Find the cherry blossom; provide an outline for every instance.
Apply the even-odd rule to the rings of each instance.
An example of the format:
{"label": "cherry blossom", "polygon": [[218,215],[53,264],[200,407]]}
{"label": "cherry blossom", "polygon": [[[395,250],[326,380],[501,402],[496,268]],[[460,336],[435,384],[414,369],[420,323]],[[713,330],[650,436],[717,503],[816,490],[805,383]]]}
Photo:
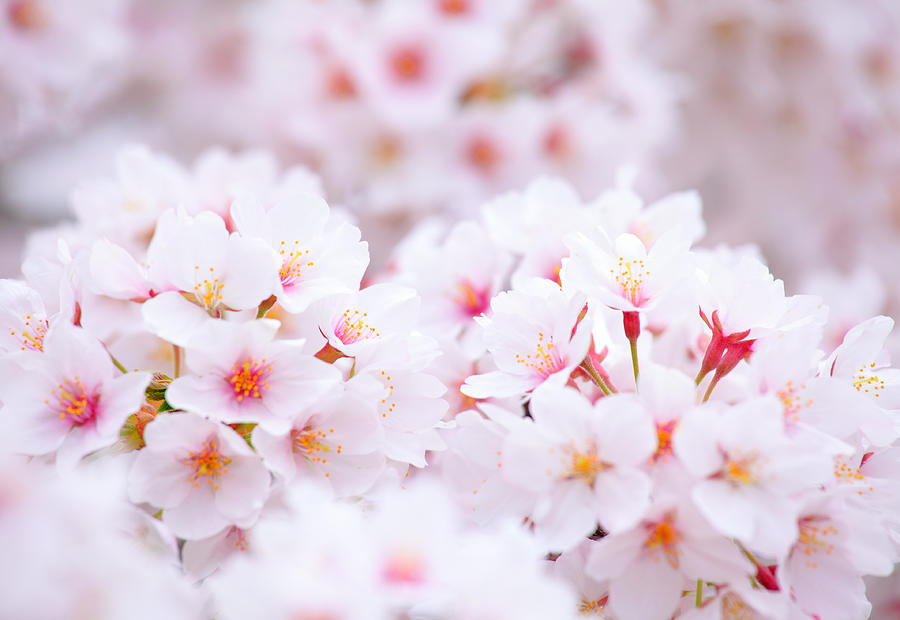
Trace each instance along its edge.
{"label": "cherry blossom", "polygon": [[175,379],[166,390],[166,399],[172,406],[229,423],[256,423],[277,434],[287,433],[294,415],[339,385],[340,374],[337,370],[303,352],[302,342],[275,340],[278,322],[267,318],[243,323],[211,322],[192,336],[187,345],[185,362],[190,374]]}
{"label": "cherry blossom", "polygon": [[144,430],[145,448],[139,451],[129,474],[129,497],[136,502],[145,502],[162,509],[162,520],[174,534],[187,539],[200,539],[208,537],[231,525],[247,527],[254,522],[269,492],[270,475],[261,460],[235,431],[217,422],[207,420],[193,413],[158,415]]}
{"label": "cherry blossom", "polygon": [[134,372],[119,376],[103,345],[82,329],[69,326],[59,326],[50,333],[44,343],[44,355],[25,371],[12,362],[5,366],[0,383],[0,399],[3,403],[2,409],[9,433],[15,438],[15,450],[21,453],[33,455],[56,454],[58,465],[71,468],[85,455],[113,444],[118,438],[119,431],[128,416],[140,409],[150,377],[148,373]]}
{"label": "cherry blossom", "polygon": [[532,279],[513,291],[501,293],[491,301],[492,315],[477,320],[484,330],[484,339],[498,370],[470,377],[461,388],[462,393],[474,398],[524,395],[545,382],[564,384],[575,367],[579,365],[586,355],[590,336],[590,321],[583,318],[584,300],[580,296],[569,297],[554,283],[540,279]]}

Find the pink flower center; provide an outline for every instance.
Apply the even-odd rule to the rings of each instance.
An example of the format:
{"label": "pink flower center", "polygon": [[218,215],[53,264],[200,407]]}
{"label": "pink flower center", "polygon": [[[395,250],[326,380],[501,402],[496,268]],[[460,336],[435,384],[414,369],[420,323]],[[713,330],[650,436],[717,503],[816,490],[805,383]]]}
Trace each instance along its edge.
{"label": "pink flower center", "polygon": [[672,439],[674,431],[678,423],[678,419],[673,419],[665,422],[658,422],[656,425],[658,444],[657,450],[651,457],[651,462],[654,463],[669,458],[673,453],[673,448]]}
{"label": "pink flower center", "polygon": [[266,378],[272,370],[272,366],[267,364],[264,358],[258,363],[251,357],[235,363],[232,368],[231,374],[226,379],[231,386],[238,402],[247,397],[254,398],[261,398],[261,391],[269,389],[269,385]]}
{"label": "pink flower center", "polygon": [[816,568],[818,565],[813,556],[820,554],[829,555],[833,552],[834,546],[828,539],[838,533],[838,529],[829,522],[813,518],[804,518],[799,524],[799,538],[794,548],[796,553],[801,553],[806,557],[805,564],[811,568]]}
{"label": "pink flower center", "polygon": [[231,463],[231,459],[220,454],[215,438],[204,442],[200,451],[190,453],[188,457],[182,463],[193,471],[190,480],[199,488],[201,478],[205,477],[214,490],[219,490],[218,479],[228,473],[227,465]]}
{"label": "pink flower center", "polygon": [[760,467],[763,461],[757,451],[751,451],[750,453],[744,454],[733,454],[727,455],[727,460],[723,469],[720,474],[723,477],[734,486],[741,486],[753,484],[759,481],[761,476]]}
{"label": "pink flower center", "polygon": [[481,173],[487,175],[491,174],[496,170],[500,163],[501,155],[500,150],[493,140],[489,137],[485,135],[475,135],[468,142],[465,148],[465,159],[471,166]]}
{"label": "pink flower center", "polygon": [[[323,442],[328,436],[334,433],[333,427],[327,430],[307,427],[303,429],[293,429],[291,433],[292,449],[294,453],[303,454],[313,462],[320,463],[327,463],[327,456],[331,451],[332,446]],[[340,455],[342,452],[342,446],[338,444],[335,450],[335,454]]]}
{"label": "pink flower center", "polygon": [[597,474],[609,468],[609,465],[601,460],[594,447],[586,451],[571,451],[566,476],[567,478],[578,480],[590,486],[592,485]]}
{"label": "pink flower center", "polygon": [[396,584],[420,584],[424,582],[426,569],[421,553],[415,551],[405,550],[398,550],[391,554],[386,563],[383,574],[386,581]]}
{"label": "pink flower center", "polygon": [[8,5],[7,10],[7,16],[9,21],[14,28],[23,31],[35,31],[40,29],[46,25],[47,21],[47,16],[39,2],[32,0],[17,0]]}
{"label": "pink flower center", "polygon": [[620,255],[616,268],[610,269],[610,272],[618,289],[621,296],[629,301],[636,307],[640,306],[645,300],[645,296],[643,290],[645,279],[649,272],[646,267],[644,260],[640,259],[632,260],[627,260]]}
{"label": "pink flower center", "polygon": [[299,241],[294,241],[292,249],[286,247],[286,242],[281,240],[279,253],[282,263],[279,273],[282,286],[286,289],[297,283],[301,277],[301,271],[306,268],[314,266],[315,262],[306,260],[309,250],[301,250],[299,247]]}
{"label": "pink flower center", "polygon": [[674,525],[672,515],[668,513],[661,521],[645,525],[646,535],[644,546],[650,556],[656,561],[663,559],[673,568],[678,568],[679,562],[681,535]]}
{"label": "pink flower center", "polygon": [[9,331],[10,335],[21,340],[20,350],[28,350],[42,352],[44,338],[49,327],[48,320],[34,318],[30,315],[25,315],[23,321],[25,329],[18,333],[10,327]]}
{"label": "pink flower center", "polygon": [[478,316],[484,313],[489,306],[490,301],[489,294],[487,289],[478,289],[467,279],[462,279],[455,284],[452,299],[455,304],[459,306],[465,316],[470,317]]}
{"label": "pink flower center", "polygon": [[426,56],[423,49],[416,45],[406,45],[396,48],[390,56],[389,61],[389,66],[394,77],[398,82],[409,83],[416,82],[420,80],[424,77],[426,68]]}
{"label": "pink flower center", "polygon": [[523,357],[519,354],[515,354],[516,362],[532,369],[542,378],[546,378],[565,367],[565,362],[558,353],[555,345],[552,341],[552,338],[545,341],[545,337],[543,332],[539,332],[534,354],[527,354]]}
{"label": "pink flower center", "polygon": [[336,323],[334,330],[335,335],[345,344],[351,344],[361,340],[365,340],[380,337],[381,333],[369,325],[367,321],[368,315],[366,312],[361,313],[357,310],[352,310],[346,309]]}
{"label": "pink flower center", "polygon": [[208,310],[214,310],[221,302],[224,285],[215,274],[213,266],[209,268],[209,277],[200,279],[200,266],[195,264],[196,282],[193,288],[195,299]]}
{"label": "pink flower center", "polygon": [[52,396],[56,402],[51,404],[50,398],[44,401],[58,411],[60,419],[68,419],[74,425],[82,425],[94,419],[96,412],[99,396],[89,394],[77,376],[73,379],[64,381],[52,390]]}
{"label": "pink flower center", "polygon": [[860,367],[858,371],[854,376],[852,386],[859,392],[870,394],[876,397],[880,397],[881,392],[885,389],[885,383],[873,370],[875,366],[874,362],[867,367]]}
{"label": "pink flower center", "polygon": [[470,5],[468,0],[439,0],[438,4],[440,11],[447,15],[453,15],[451,16],[462,15],[468,13],[470,9]]}

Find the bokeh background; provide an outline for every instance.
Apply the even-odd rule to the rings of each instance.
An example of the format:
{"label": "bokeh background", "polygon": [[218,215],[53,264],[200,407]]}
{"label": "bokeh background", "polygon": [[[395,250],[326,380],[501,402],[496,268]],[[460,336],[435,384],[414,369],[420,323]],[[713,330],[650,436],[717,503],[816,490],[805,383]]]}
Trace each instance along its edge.
{"label": "bokeh background", "polygon": [[[538,174],[567,178],[587,202],[614,183],[623,164],[636,170],[636,184],[648,201],[675,190],[696,188],[702,195],[708,232],[703,244],[757,244],[789,291],[823,294],[839,328],[881,313],[900,315],[900,4],[897,0],[111,0],[0,0],[0,277],[16,277],[28,233],[72,219],[70,195],[80,184],[106,178],[133,185],[133,200],[157,200],[167,192],[158,179],[133,179],[119,154],[124,145],[140,143],[179,162],[194,175],[215,183],[217,173],[252,174],[255,167],[304,165],[319,176],[330,203],[344,207],[358,219],[378,265],[384,265],[393,245],[413,226],[432,217],[451,221],[476,215],[479,204],[500,192],[523,187]],[[872,581],[873,598],[887,600],[897,591],[897,577]],[[874,617],[900,617],[898,610],[883,608]],[[227,157],[214,146],[242,155],[217,167]]]}
{"label": "bokeh background", "polygon": [[197,0],[83,0],[76,3],[45,0],[0,0],[0,276],[15,277],[27,232],[70,217],[69,194],[82,181],[117,176],[116,154],[124,143],[144,143],[190,167],[207,148],[265,149],[282,167],[301,163],[320,175],[329,200],[355,213],[380,262],[403,232],[428,215],[456,219],[474,215],[480,202],[504,190],[522,187],[537,174],[566,177],[588,201],[613,183],[620,165],[635,166],[638,187],[649,200],[671,190],[698,188],[709,227],[705,245],[757,243],[790,292],[817,292],[852,320],[900,308],[900,173],[900,4],[892,0],[351,0]]}

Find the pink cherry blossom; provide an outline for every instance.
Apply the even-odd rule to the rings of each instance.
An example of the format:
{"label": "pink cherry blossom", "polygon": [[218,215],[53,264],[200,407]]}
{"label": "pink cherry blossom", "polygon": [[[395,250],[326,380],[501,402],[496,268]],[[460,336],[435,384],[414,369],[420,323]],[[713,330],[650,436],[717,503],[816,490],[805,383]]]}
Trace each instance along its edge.
{"label": "pink cherry blossom", "polygon": [[145,448],[139,451],[130,471],[128,481],[129,497],[136,502],[146,502],[163,510],[162,520],[176,536],[187,539],[207,538],[230,525],[249,527],[255,520],[269,492],[270,475],[261,460],[235,431],[221,423],[205,419],[193,413],[178,413],[157,416],[144,430]]}
{"label": "pink cherry blossom", "polygon": [[553,282],[535,278],[527,282],[518,289],[498,294],[491,302],[492,314],[477,321],[483,328],[485,342],[498,370],[470,377],[461,388],[462,393],[473,398],[523,396],[546,381],[564,385],[573,370],[581,363],[587,353],[590,337],[590,321],[583,318],[584,300],[582,296],[568,296]]}
{"label": "pink cherry blossom", "polygon": [[228,423],[257,423],[271,432],[281,435],[287,432],[296,414],[336,387],[340,380],[340,373],[334,368],[302,351],[302,342],[275,340],[278,322],[268,319],[258,319],[247,323],[211,322],[191,337],[186,348],[186,365],[191,374],[176,378],[166,390],[166,399],[172,406]]}
{"label": "pink cherry blossom", "polygon": [[2,409],[9,433],[15,438],[15,451],[32,455],[56,454],[58,465],[71,468],[85,455],[110,445],[118,440],[120,428],[128,416],[138,411],[144,401],[144,391],[150,381],[149,373],[134,372],[119,376],[102,344],[81,328],[60,325],[51,332],[44,343],[44,354],[27,373],[13,362],[4,368],[0,382],[0,399],[3,403]]}

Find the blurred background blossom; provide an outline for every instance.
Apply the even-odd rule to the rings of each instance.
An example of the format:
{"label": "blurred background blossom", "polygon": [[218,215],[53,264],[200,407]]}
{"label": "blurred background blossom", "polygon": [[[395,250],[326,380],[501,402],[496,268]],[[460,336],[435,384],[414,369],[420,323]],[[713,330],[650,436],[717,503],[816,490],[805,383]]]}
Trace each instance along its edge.
{"label": "blurred background blossom", "polygon": [[872,301],[847,321],[898,308],[900,288],[893,284],[900,251],[900,143],[897,138],[900,115],[900,6],[890,1],[641,0],[627,3],[587,0],[260,1],[88,0],[74,5],[43,0],[1,0],[0,27],[0,65],[0,205],[2,209],[1,276],[15,275],[27,231],[69,217],[72,188],[108,173],[122,144],[139,142],[173,154],[186,166],[212,145],[234,150],[266,149],[282,167],[303,164],[320,176],[329,201],[347,206],[372,242],[376,266],[400,235],[427,215],[459,220],[499,192],[522,187],[539,173],[563,176],[588,200],[612,185],[619,165],[635,166],[639,191],[652,198],[674,190],[697,188],[703,198],[710,243],[756,243],[791,290],[818,292],[830,303],[863,285]]}

